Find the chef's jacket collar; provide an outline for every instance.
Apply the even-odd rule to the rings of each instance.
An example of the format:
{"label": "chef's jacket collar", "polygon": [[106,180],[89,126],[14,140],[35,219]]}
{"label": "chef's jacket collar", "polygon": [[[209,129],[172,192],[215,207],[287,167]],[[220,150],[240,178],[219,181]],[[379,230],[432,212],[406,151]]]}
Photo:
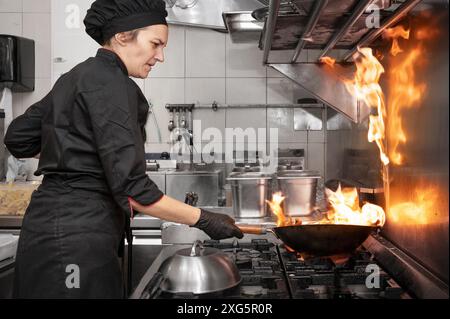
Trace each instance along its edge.
{"label": "chef's jacket collar", "polygon": [[124,73],[124,74],[128,76],[128,72],[127,68],[121,58],[114,52],[110,50],[102,48],[100,48],[97,52],[97,57],[103,58],[114,64],[115,64],[120,67],[120,68]]}

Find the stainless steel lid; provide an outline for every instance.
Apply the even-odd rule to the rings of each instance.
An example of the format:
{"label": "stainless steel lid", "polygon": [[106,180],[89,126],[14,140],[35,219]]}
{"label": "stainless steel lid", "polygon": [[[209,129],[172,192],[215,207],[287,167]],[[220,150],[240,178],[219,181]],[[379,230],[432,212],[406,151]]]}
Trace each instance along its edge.
{"label": "stainless steel lid", "polygon": [[262,172],[232,172],[227,179],[229,181],[250,180],[259,180],[263,179],[265,180],[269,180],[273,178],[273,175],[271,174],[266,173]]}
{"label": "stainless steel lid", "polygon": [[187,293],[202,294],[215,292],[225,290],[233,287],[237,285],[242,281],[237,267],[231,258],[225,253],[215,248],[207,247],[203,247],[200,241],[196,241],[191,248],[179,250],[176,254],[165,261],[161,266],[159,270],[163,275],[164,279],[161,285],[162,290],[172,293]]}
{"label": "stainless steel lid", "polygon": [[294,179],[309,178],[307,179],[316,178],[318,179],[322,177],[321,176],[319,172],[315,171],[294,170],[286,170],[288,171],[284,171],[278,172],[276,178],[279,179]]}

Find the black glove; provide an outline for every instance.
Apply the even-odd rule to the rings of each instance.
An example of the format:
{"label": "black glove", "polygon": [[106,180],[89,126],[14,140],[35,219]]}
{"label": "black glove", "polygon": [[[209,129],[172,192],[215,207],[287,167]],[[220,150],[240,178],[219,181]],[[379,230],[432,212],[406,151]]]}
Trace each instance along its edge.
{"label": "black glove", "polygon": [[235,225],[235,221],[228,215],[210,212],[203,209],[201,209],[201,214],[199,219],[196,224],[192,226],[197,228],[203,231],[214,240],[218,240],[232,237],[243,238],[243,234],[241,230]]}

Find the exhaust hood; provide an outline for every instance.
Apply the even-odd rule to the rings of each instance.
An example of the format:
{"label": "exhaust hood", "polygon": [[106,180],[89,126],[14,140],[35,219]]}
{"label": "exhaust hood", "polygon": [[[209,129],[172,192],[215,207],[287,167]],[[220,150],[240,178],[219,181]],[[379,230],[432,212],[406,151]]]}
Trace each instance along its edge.
{"label": "exhaust hood", "polygon": [[[392,0],[295,0],[290,1],[298,10],[289,14],[279,14],[279,8],[287,1],[277,0],[271,0],[268,8],[259,47],[264,50],[263,63],[272,67],[301,86],[318,99],[346,116],[354,122],[360,122],[367,114],[367,108],[358,109],[359,103],[356,98],[349,93],[340,79],[349,78],[348,74],[352,72],[354,66],[345,62],[351,60],[358,47],[371,45],[382,33],[385,29],[395,25],[412,9],[422,0],[406,0],[401,2]],[[319,63],[320,58],[327,56],[333,57],[334,49],[347,50],[339,61],[344,63],[329,73],[324,66]],[[316,60],[308,63],[296,63],[303,49],[312,49],[321,51]],[[370,17],[369,6],[374,4],[379,8],[380,25],[375,28],[369,28],[367,21]],[[270,54],[279,51],[291,54],[284,57],[284,61],[270,62]]]}
{"label": "exhaust hood", "polygon": [[[223,13],[232,12],[251,12],[264,6],[264,4],[257,0],[165,0],[168,14],[167,18],[167,22],[173,24],[183,25],[213,29],[226,32],[227,28],[224,21]],[[262,30],[262,23],[259,28]]]}

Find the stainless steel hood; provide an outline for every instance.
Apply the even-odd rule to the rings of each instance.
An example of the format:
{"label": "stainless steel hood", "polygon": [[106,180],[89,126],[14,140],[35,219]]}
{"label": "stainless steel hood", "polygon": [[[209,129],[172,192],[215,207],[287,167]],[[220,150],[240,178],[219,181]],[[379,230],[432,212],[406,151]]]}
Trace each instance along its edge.
{"label": "stainless steel hood", "polygon": [[[206,28],[225,31],[227,30],[222,14],[225,12],[251,12],[259,8],[264,7],[264,4],[257,0],[165,0],[167,4],[168,17],[167,18],[168,23],[189,26]],[[262,29],[262,24],[260,28]]]}
{"label": "stainless steel hood", "polygon": [[[333,49],[348,50],[338,62],[345,62],[351,60],[358,47],[371,45],[382,33],[385,29],[395,25],[422,0],[406,0],[400,3],[392,1],[368,0],[292,0],[298,10],[290,14],[279,14],[279,9],[284,1],[280,0],[270,0],[260,44],[260,48],[264,50],[263,59],[263,64],[269,65],[304,88],[322,102],[330,106],[353,121],[358,122],[366,117],[368,108],[358,109],[359,103],[356,98],[349,93],[342,82],[341,78],[351,78],[347,75],[352,72],[352,66],[345,63],[338,67],[334,68],[332,73],[326,66],[318,64],[320,58],[329,55]],[[367,8],[375,3],[384,10],[380,10],[380,24],[378,28],[368,28],[366,21],[368,17]],[[317,61],[309,63],[296,63],[303,49],[321,50]],[[290,53],[284,60],[273,63],[269,62],[270,53],[282,51]]]}

